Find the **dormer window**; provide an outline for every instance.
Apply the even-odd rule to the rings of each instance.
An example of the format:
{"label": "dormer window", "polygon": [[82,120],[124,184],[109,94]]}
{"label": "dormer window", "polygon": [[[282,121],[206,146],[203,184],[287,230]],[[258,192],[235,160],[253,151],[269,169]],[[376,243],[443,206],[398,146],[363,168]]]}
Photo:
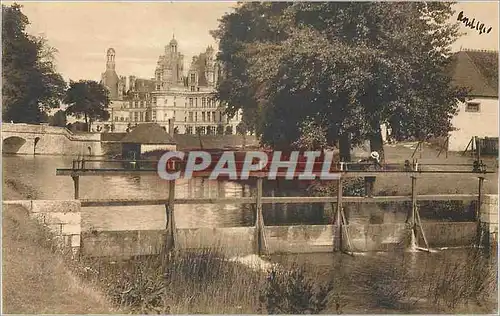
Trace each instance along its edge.
{"label": "dormer window", "polygon": [[480,112],[480,103],[478,102],[467,102],[466,104],[465,111],[468,112]]}

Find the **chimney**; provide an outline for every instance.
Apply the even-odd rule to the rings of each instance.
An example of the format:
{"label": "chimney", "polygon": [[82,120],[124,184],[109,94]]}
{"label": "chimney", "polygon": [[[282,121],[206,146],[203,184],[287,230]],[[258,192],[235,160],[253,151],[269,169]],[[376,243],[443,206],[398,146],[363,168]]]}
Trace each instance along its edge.
{"label": "chimney", "polygon": [[174,120],[173,119],[169,119],[168,122],[169,130],[168,128],[169,134],[173,136],[174,134],[174,123],[173,125]]}

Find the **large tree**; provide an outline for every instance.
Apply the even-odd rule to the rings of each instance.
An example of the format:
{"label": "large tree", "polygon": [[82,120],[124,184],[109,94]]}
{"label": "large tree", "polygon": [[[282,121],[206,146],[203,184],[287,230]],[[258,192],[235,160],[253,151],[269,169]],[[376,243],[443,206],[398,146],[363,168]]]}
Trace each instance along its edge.
{"label": "large tree", "polygon": [[108,105],[111,103],[108,96],[108,91],[105,86],[95,81],[89,80],[81,80],[77,82],[70,80],[70,86],[66,93],[64,100],[64,103],[69,105],[65,113],[75,115],[77,118],[84,117],[88,131],[90,131],[92,122],[96,120],[105,120],[109,119]]}
{"label": "large tree", "polygon": [[218,97],[230,106],[230,112],[243,108],[245,122],[255,128],[263,143],[281,148],[300,143],[303,121],[314,121],[313,126],[322,126],[327,136],[327,144],[341,143],[341,152],[348,158],[351,138],[355,143],[369,138],[373,150],[382,150],[380,124],[389,122],[397,135],[403,138],[415,137],[421,139],[428,136],[442,136],[451,130],[450,118],[456,112],[456,99],[464,96],[464,92],[453,87],[447,69],[450,59],[450,45],[459,35],[456,26],[447,22],[453,11],[450,3],[345,3],[323,2],[285,4],[251,3],[239,5],[234,12],[223,17],[218,30],[213,33],[220,41],[219,60],[223,63],[224,76],[218,86]]}
{"label": "large tree", "polygon": [[28,123],[38,123],[43,121],[45,112],[50,108],[58,107],[63,96],[66,85],[61,75],[55,71],[54,58],[55,49],[48,46],[45,39],[28,35],[25,30],[30,21],[21,11],[22,6],[15,4],[11,6],[2,6],[2,81],[3,107],[2,112],[4,121],[10,121]]}

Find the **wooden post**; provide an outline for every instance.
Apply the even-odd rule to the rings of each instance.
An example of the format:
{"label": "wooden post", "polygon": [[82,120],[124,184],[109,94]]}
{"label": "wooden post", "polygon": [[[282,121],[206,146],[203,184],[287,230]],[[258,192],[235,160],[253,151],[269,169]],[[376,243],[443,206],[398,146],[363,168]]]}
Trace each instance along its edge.
{"label": "wooden post", "polygon": [[476,136],[473,136],[471,141],[472,143],[472,156],[476,155],[475,154],[476,149],[477,145],[476,144]]}
{"label": "wooden post", "polygon": [[476,211],[476,221],[480,222],[480,213],[482,201],[483,187],[485,177],[478,177],[479,181],[478,190],[478,199]]}
{"label": "wooden post", "polygon": [[411,194],[412,200],[411,220],[411,223],[412,229],[415,229],[416,219],[417,196],[416,193],[416,180],[417,180],[416,176],[411,176],[412,182]]}
{"label": "wooden post", "polygon": [[479,138],[477,136],[476,139],[476,144],[477,156],[477,160],[480,161],[481,153],[481,142]]}
{"label": "wooden post", "polygon": [[334,250],[337,251],[342,251],[342,219],[341,215],[342,207],[342,193],[343,188],[342,183],[342,179],[340,176],[338,180],[337,191],[337,202],[336,217],[335,222],[336,220],[336,224],[338,239],[335,243],[335,247]]}
{"label": "wooden post", "polygon": [[445,147],[446,145],[445,152],[446,156],[444,157],[448,158],[449,141],[449,136],[450,138],[449,134],[446,139],[446,142]]}
{"label": "wooden post", "polygon": [[483,243],[483,228],[481,224],[481,211],[482,197],[483,191],[484,177],[478,177],[479,181],[478,190],[478,198],[475,217],[476,215],[477,231],[478,236],[477,239],[477,247],[481,247]]}
{"label": "wooden post", "polygon": [[75,200],[78,200],[79,198],[79,176],[71,176],[73,180],[74,184],[74,196]]}
{"label": "wooden post", "polygon": [[166,209],[166,248],[167,252],[175,248],[176,230],[174,211],[175,191],[175,180],[170,180],[168,183],[168,203],[165,205]]}
{"label": "wooden post", "polygon": [[[474,137],[473,139],[473,136],[466,147],[466,149],[462,152],[462,156],[466,154],[470,146],[472,145]],[[471,149],[472,151],[474,150],[472,149]]]}
{"label": "wooden post", "polygon": [[255,225],[256,231],[256,251],[257,255],[261,255],[262,250],[263,236],[263,232],[264,226],[262,210],[262,188],[263,180],[260,176],[258,179],[257,177],[257,183],[256,206],[256,221]]}

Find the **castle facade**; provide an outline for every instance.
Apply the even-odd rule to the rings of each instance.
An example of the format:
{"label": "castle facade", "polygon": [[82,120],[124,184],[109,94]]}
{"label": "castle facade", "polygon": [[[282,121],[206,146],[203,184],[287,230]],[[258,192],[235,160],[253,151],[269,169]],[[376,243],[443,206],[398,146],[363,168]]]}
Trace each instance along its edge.
{"label": "castle facade", "polygon": [[129,76],[127,85],[126,77],[118,77],[115,68],[115,50],[111,47],[107,52],[106,70],[101,77],[101,82],[107,87],[111,101],[109,122],[100,122],[104,129],[116,132],[124,132],[142,123],[151,122],[157,123],[169,131],[169,125],[173,128],[173,133],[186,134],[236,134],[236,126],[241,122],[241,111],[232,118],[224,114],[225,107],[215,99],[215,87],[220,73],[220,69],[215,60],[215,50],[210,46],[202,53],[192,58],[189,69],[185,73],[184,66],[184,55],[178,51],[178,41],[173,37],[158,59],[153,78],[149,79],[143,79]]}

